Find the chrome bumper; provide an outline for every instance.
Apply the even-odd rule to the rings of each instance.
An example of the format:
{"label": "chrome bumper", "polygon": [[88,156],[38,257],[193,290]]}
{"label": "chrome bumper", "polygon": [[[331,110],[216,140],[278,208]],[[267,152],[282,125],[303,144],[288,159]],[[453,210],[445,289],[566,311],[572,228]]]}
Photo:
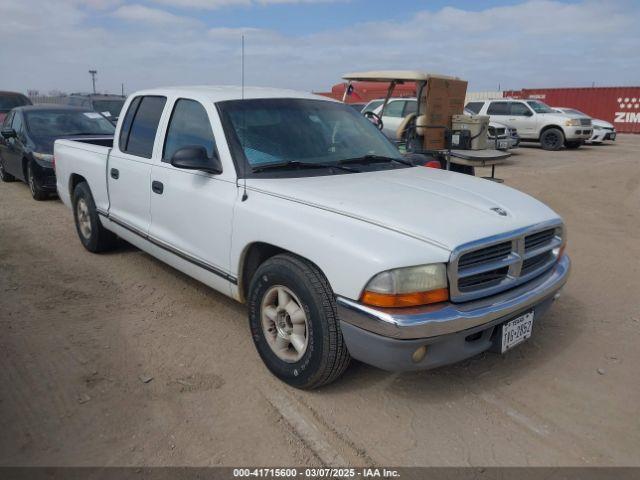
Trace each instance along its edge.
{"label": "chrome bumper", "polygon": [[417,339],[433,337],[463,331],[530,308],[556,294],[566,282],[570,271],[570,261],[567,255],[563,256],[548,272],[516,288],[482,299],[461,303],[446,303],[414,308],[392,309],[373,308],[343,297],[337,297],[339,320],[376,334],[397,339]]}

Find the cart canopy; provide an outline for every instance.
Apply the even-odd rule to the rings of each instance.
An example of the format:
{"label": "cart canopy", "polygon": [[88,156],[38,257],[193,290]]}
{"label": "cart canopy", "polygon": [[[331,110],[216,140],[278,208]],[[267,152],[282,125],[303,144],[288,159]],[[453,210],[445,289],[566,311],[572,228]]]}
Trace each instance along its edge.
{"label": "cart canopy", "polygon": [[436,78],[454,80],[459,80],[459,77],[447,76],[438,74],[415,71],[403,70],[383,70],[379,71],[370,71],[349,73],[343,76],[343,79],[350,81],[390,82],[392,81],[401,82],[405,81],[416,82],[422,82],[427,81],[431,78]]}

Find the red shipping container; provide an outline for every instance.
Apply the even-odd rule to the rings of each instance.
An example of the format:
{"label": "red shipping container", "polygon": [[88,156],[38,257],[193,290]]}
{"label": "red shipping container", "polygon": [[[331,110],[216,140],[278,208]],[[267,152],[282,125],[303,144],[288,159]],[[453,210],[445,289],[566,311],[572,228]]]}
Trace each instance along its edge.
{"label": "red shipping container", "polygon": [[559,88],[525,89],[518,91],[504,91],[505,97],[538,99],[551,106],[573,108],[582,111],[594,118],[607,121],[613,124],[618,132],[625,133],[640,133],[640,87],[587,87],[585,88]]}

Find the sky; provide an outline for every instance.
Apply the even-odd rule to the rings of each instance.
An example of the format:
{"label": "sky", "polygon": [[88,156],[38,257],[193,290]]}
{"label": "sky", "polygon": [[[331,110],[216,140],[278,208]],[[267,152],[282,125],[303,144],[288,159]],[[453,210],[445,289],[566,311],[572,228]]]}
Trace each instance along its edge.
{"label": "sky", "polygon": [[510,1],[324,0],[0,0],[0,90],[79,91],[91,90],[90,68],[97,70],[97,90],[119,94],[123,83],[126,93],[145,88],[173,85],[214,84],[239,84],[241,80],[241,36],[245,37],[245,84],[312,91],[328,91],[347,72],[376,69],[410,69],[457,76],[469,81],[469,91],[550,87],[640,85],[640,0],[578,1],[544,0]]}

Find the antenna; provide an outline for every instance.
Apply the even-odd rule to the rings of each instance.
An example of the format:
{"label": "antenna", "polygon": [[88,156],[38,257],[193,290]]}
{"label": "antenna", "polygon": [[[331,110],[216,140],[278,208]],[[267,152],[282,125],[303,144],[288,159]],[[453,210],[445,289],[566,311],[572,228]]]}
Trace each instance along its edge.
{"label": "antenna", "polygon": [[[244,87],[245,81],[244,58],[245,57],[244,50],[245,38],[243,34],[241,37],[241,99],[244,100]],[[245,171],[243,181],[243,194],[241,200],[242,202],[247,201],[248,197],[246,185],[246,173]],[[244,150],[244,134],[241,139],[241,146]],[[244,109],[242,114],[243,132],[244,130]]]}

